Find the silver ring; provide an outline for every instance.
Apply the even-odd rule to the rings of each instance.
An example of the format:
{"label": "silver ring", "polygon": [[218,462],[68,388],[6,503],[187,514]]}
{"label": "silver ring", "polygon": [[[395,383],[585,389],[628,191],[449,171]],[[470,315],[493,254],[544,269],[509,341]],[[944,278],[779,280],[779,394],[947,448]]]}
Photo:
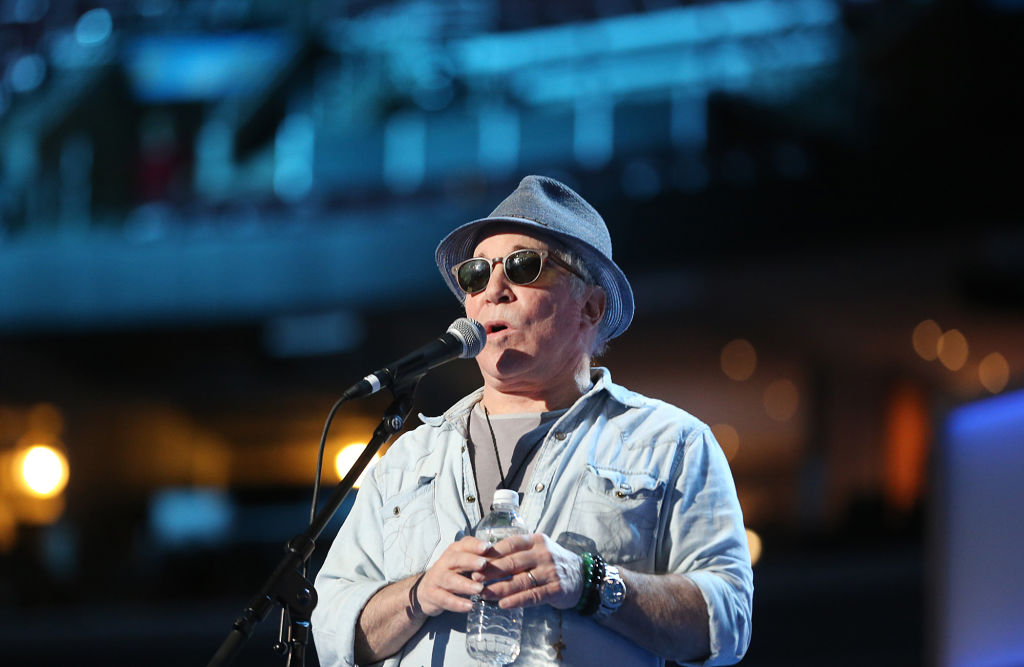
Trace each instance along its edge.
{"label": "silver ring", "polygon": [[534,577],[531,571],[526,571],[526,573],[528,577],[532,583],[533,587],[537,587],[539,585],[535,578]]}

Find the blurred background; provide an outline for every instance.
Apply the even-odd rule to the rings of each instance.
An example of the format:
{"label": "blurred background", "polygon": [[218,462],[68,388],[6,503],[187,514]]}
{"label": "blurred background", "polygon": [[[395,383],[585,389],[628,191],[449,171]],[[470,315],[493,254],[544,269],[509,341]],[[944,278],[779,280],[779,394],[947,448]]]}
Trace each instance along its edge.
{"label": "blurred background", "polygon": [[[620,384],[680,405],[712,425],[732,465],[755,559],[755,622],[747,665],[1024,665],[1024,586],[1015,574],[1024,536],[1024,238],[1021,186],[1024,2],[1017,0],[588,0],[304,0],[0,0],[0,636],[5,665],[204,665],[308,517],[318,440],[328,409],[348,384],[441,333],[461,311],[433,267],[433,246],[453,226],[488,213],[528,173],[550,174],[577,189],[603,213],[636,296],[637,320],[600,361]],[[357,444],[367,440],[388,399],[378,397],[342,409],[328,437],[323,482],[333,484]],[[480,382],[471,361],[432,372],[421,384],[415,410],[436,415]],[[275,613],[246,645],[241,664],[274,666]],[[346,508],[323,535],[312,563],[317,568]]]}

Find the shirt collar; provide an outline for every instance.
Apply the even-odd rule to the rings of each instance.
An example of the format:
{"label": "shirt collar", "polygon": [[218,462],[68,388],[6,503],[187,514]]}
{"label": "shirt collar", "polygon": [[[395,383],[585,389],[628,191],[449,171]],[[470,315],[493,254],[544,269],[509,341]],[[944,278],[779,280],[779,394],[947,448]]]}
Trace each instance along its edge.
{"label": "shirt collar", "polygon": [[[603,392],[607,392],[609,396],[618,402],[629,407],[636,407],[640,405],[639,397],[633,392],[613,383],[610,371],[603,367],[593,367],[591,371],[592,387],[570,407],[569,413],[575,412],[578,407],[594,399]],[[440,416],[427,416],[419,413],[420,420],[425,424],[435,427],[442,427],[446,422],[461,433],[465,430],[466,417],[476,403],[482,399],[483,391],[481,387],[461,399]]]}

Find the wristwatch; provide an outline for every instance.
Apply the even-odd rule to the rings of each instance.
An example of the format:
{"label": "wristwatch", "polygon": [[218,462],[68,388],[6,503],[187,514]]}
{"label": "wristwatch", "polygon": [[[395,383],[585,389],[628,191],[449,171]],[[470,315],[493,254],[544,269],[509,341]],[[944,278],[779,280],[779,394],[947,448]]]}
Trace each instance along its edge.
{"label": "wristwatch", "polygon": [[599,584],[599,597],[600,601],[598,609],[594,614],[594,618],[599,620],[606,618],[618,610],[626,596],[626,587],[616,566],[605,564],[605,571],[603,580]]}

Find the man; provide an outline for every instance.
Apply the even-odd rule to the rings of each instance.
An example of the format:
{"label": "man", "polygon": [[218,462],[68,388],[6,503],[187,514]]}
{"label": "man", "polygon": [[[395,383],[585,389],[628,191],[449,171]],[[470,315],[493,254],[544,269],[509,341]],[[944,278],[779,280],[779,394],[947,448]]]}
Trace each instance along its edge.
{"label": "man", "polygon": [[[726,460],[706,425],[679,409],[614,385],[606,368],[590,368],[592,353],[629,326],[634,311],[630,283],[611,258],[611,242],[603,219],[580,195],[553,179],[529,175],[491,215],[456,228],[437,247],[436,260],[444,279],[487,333],[487,343],[477,360],[485,385],[436,418],[398,439],[365,481],[316,581],[320,601],[312,620],[322,665],[473,665],[465,650],[465,617],[475,593],[506,607],[524,606],[523,647],[515,665],[660,665],[664,659],[693,664],[732,664],[741,658],[749,642],[753,579],[741,513]],[[521,517],[533,533],[489,546],[471,536],[497,487],[521,491]]]}

